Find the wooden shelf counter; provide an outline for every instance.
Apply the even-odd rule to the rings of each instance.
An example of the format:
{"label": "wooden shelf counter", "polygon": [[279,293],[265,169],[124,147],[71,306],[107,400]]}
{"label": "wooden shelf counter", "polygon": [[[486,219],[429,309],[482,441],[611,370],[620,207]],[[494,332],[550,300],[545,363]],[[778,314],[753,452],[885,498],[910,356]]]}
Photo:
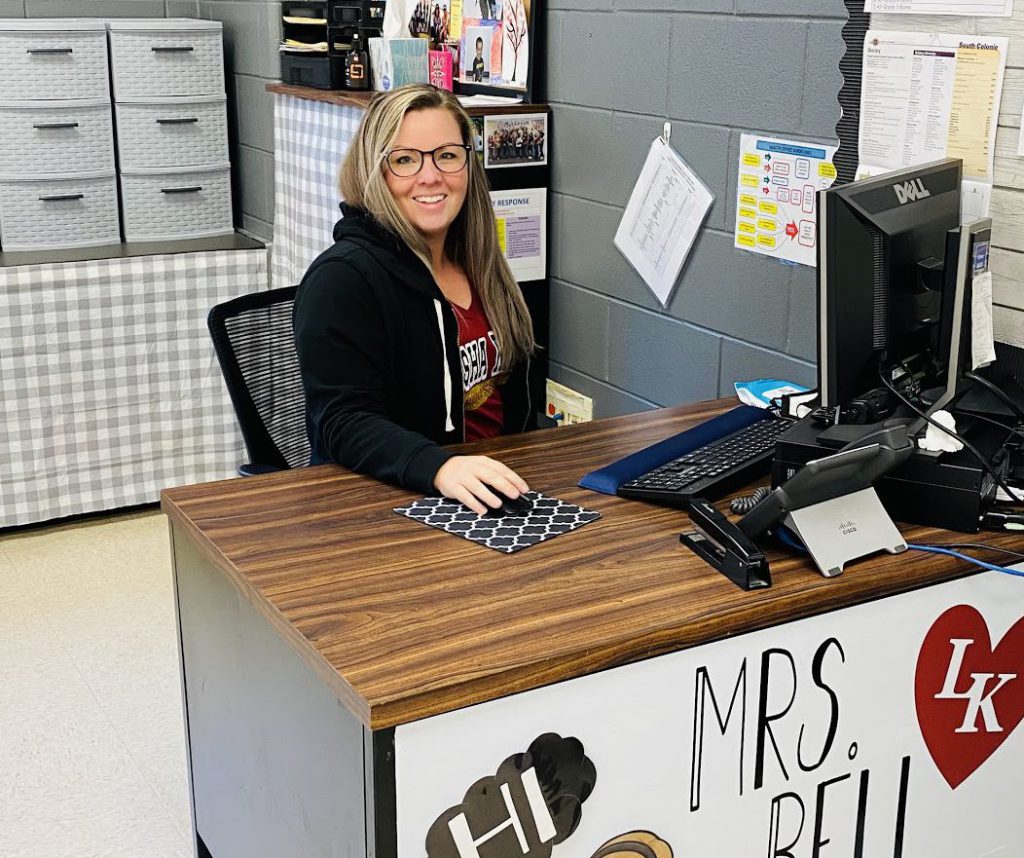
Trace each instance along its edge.
{"label": "wooden shelf counter", "polygon": [[[306,86],[281,83],[269,83],[265,85],[266,91],[276,94],[289,96],[306,100],[338,105],[349,106],[365,109],[376,95],[381,94],[375,91],[329,90]],[[500,114],[504,115],[520,113],[546,113],[550,110],[547,104],[506,103],[486,106],[471,105],[466,108],[470,115],[479,116]]]}
{"label": "wooden shelf counter", "polygon": [[[824,579],[800,555],[771,551],[773,587],[745,593],[679,545],[686,514],[579,489],[580,475],[721,412],[721,400],[478,443],[472,451],[499,457],[540,492],[602,513],[599,521],[509,556],[394,514],[413,495],[331,465],[177,489],[162,495],[171,524],[194,813],[201,853],[215,858],[323,855],[589,858],[620,835],[649,849],[621,856],[731,855],[809,853],[830,830],[838,854],[892,854],[897,827],[907,856],[984,854],[953,850],[980,832],[989,848],[1024,849],[1024,833],[1008,797],[980,804],[949,785],[963,773],[943,755],[963,737],[918,722],[930,705],[974,706],[966,692],[951,700],[926,700],[934,658],[949,668],[950,640],[967,638],[974,611],[992,631],[990,659],[1020,615],[1020,581],[940,555],[912,552],[853,563],[840,578]],[[1021,732],[968,774],[973,788],[997,778],[1006,797],[1023,788]],[[998,562],[1024,539],[986,533],[979,557]],[[905,535],[917,543],[956,541],[952,534],[916,528]],[[940,808],[941,825],[921,818],[924,807]],[[941,619],[959,605],[967,625]],[[988,716],[979,697],[977,723]]]}

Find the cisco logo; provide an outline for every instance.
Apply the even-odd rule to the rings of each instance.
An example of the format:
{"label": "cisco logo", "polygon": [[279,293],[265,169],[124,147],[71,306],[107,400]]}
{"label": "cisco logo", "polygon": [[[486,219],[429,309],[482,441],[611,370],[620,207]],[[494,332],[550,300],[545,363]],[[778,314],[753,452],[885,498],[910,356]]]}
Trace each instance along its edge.
{"label": "cisco logo", "polygon": [[930,191],[925,188],[922,179],[918,178],[901,184],[892,185],[901,206],[911,202],[930,197],[931,195]]}

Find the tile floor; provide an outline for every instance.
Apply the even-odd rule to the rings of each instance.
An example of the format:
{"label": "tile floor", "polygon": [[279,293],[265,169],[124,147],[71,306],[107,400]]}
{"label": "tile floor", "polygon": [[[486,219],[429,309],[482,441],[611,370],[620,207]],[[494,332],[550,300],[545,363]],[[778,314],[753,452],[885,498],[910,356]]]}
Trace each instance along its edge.
{"label": "tile floor", "polygon": [[0,855],[4,858],[192,858],[190,826],[167,520],[156,509],[0,535]]}

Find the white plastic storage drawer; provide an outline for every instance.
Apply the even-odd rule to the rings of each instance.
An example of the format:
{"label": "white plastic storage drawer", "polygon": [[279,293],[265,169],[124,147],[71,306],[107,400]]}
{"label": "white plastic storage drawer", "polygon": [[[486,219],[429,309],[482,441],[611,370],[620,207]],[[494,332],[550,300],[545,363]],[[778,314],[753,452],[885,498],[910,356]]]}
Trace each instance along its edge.
{"label": "white plastic storage drawer", "polygon": [[182,172],[148,172],[122,173],[121,179],[125,241],[153,241],[192,238],[233,233],[230,176],[230,168],[226,164],[218,167]]}
{"label": "white plastic storage drawer", "polygon": [[108,99],[88,101],[60,101],[0,102],[0,175],[13,174],[15,179],[29,174],[99,173],[113,173],[115,169],[111,106]]}
{"label": "white plastic storage drawer", "polygon": [[0,245],[5,251],[94,246],[120,243],[116,182],[115,175],[82,175],[72,178],[20,180],[0,180]]}
{"label": "white plastic storage drawer", "polygon": [[109,98],[109,83],[105,26],[102,21],[88,20],[41,19],[21,21],[6,19],[0,22],[0,80],[4,99],[13,100],[55,99],[60,100]]}
{"label": "white plastic storage drawer", "polygon": [[150,103],[119,103],[116,108],[118,133],[118,147],[122,172],[150,168],[179,169],[183,167],[226,163],[229,158],[225,101],[224,96],[208,96],[200,99],[179,99]]}
{"label": "white plastic storage drawer", "polygon": [[177,97],[211,95],[221,95],[225,93],[221,26],[219,22],[184,19],[169,19],[161,22],[113,21],[109,23],[115,101],[135,101],[161,97]]}

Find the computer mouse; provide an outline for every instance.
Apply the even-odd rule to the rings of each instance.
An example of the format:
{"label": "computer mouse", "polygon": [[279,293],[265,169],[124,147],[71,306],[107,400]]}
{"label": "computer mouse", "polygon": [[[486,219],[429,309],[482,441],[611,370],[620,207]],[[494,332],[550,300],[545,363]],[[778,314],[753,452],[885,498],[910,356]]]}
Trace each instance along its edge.
{"label": "computer mouse", "polygon": [[488,507],[485,517],[520,517],[525,516],[533,509],[533,502],[524,495],[514,498],[508,497],[496,489],[491,488],[492,493],[496,495],[501,502],[501,506],[497,508]]}

